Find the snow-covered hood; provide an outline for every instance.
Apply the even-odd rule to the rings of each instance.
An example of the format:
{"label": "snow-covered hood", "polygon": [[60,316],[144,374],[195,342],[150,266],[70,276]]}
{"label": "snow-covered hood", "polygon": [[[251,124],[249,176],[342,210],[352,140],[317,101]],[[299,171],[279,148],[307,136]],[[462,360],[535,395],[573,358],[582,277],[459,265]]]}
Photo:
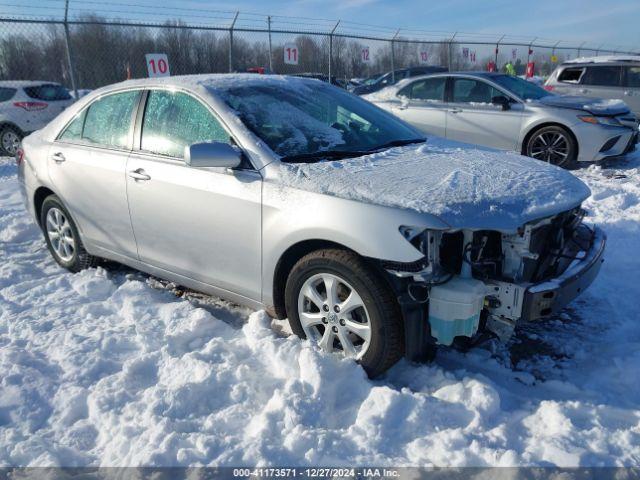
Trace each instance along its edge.
{"label": "snow-covered hood", "polygon": [[529,221],[553,215],[580,205],[590,194],[589,188],[570,173],[557,167],[519,155],[481,148],[464,146],[437,139],[424,144],[395,148],[367,156],[340,161],[332,161],[309,164],[281,164],[281,180],[285,185],[301,189],[379,205],[409,209],[436,216],[453,228],[490,229],[512,232]]}
{"label": "snow-covered hood", "polygon": [[582,96],[571,96],[549,95],[538,100],[537,102],[542,105],[561,108],[567,108],[580,110],[584,110],[597,115],[616,115],[629,112],[629,108],[622,100],[593,98]]}

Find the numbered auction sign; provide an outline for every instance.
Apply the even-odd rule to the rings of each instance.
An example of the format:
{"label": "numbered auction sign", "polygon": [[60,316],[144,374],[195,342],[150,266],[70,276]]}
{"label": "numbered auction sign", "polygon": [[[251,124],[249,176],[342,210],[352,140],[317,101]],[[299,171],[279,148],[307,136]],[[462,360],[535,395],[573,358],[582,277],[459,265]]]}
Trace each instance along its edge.
{"label": "numbered auction sign", "polygon": [[427,64],[428,62],[428,51],[420,49],[418,52],[418,60],[420,64]]}
{"label": "numbered auction sign", "polygon": [[297,45],[293,43],[288,43],[284,45],[284,63],[292,65],[298,65],[299,61],[299,51]]}
{"label": "numbered auction sign", "polygon": [[169,64],[167,55],[154,53],[155,54],[146,54],[145,56],[148,72],[148,77],[159,77],[170,76]]}
{"label": "numbered auction sign", "polygon": [[362,47],[361,52],[361,61],[365,63],[369,63],[371,60],[370,54],[370,50],[368,46],[364,46],[366,47]]}

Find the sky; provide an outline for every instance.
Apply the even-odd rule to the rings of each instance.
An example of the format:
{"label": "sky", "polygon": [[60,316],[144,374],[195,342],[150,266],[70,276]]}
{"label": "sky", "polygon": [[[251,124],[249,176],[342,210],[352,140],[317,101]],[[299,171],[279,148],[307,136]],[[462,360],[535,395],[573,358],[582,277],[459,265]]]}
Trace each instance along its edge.
{"label": "sky", "polygon": [[[410,0],[243,0],[236,2],[192,1],[188,4],[199,4],[211,8],[229,9],[265,13],[347,20],[369,24],[393,27],[412,27],[428,30],[485,33],[505,33],[513,35],[536,36],[552,39],[588,41],[635,47],[640,47],[640,0],[531,0],[527,1],[505,0],[452,0],[446,1]],[[185,3],[172,0],[171,5],[185,5]]]}
{"label": "sky", "polygon": [[[336,19],[395,29],[399,27],[441,32],[456,32],[491,34],[517,35],[530,40],[536,37],[549,41],[565,40],[574,46],[586,41],[592,48],[602,44],[620,50],[640,50],[640,0],[450,0],[446,1],[416,0],[247,0],[230,1],[210,0],[113,0],[106,1],[90,0],[70,0],[71,12],[78,12],[83,15],[94,13],[104,17],[130,17],[143,21],[165,20],[178,12],[188,16],[187,23],[230,22],[216,17],[215,10],[226,11],[227,18],[234,11],[335,20]],[[64,0],[0,0],[0,16],[20,14],[59,16],[64,15]],[[264,28],[264,16],[257,21]],[[447,37],[441,34],[437,40]]]}

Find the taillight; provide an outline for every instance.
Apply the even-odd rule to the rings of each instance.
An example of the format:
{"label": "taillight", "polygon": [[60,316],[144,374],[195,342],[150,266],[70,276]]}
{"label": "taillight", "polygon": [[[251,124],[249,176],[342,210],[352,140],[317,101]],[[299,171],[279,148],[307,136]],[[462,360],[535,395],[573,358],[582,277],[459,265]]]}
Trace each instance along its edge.
{"label": "taillight", "polygon": [[18,148],[16,152],[16,157],[15,155],[16,162],[18,166],[23,162],[24,158],[24,151],[22,148]]}
{"label": "taillight", "polygon": [[550,85],[546,85],[543,87],[546,91],[550,91],[550,92],[554,90],[554,86]]}
{"label": "taillight", "polygon": [[34,102],[24,101],[22,102],[14,102],[13,106],[17,107],[25,109],[23,110],[31,111],[35,111],[42,110],[48,107],[48,104],[43,102]]}

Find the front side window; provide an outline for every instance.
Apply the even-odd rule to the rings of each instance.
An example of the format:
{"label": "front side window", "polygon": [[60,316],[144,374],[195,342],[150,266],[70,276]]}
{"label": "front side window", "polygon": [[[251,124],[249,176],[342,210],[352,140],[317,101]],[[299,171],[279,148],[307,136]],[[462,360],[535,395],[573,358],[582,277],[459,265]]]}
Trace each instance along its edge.
{"label": "front side window", "polygon": [[599,66],[591,66],[587,68],[581,84],[597,86],[621,86],[621,78],[622,68],[617,66],[610,66],[603,65]]}
{"label": "front side window", "polygon": [[308,82],[290,77],[286,82],[230,85],[218,92],[221,97],[235,112],[247,127],[285,161],[301,161],[301,155],[310,161],[323,159],[325,154],[334,154],[333,158],[343,154],[358,156],[355,152],[369,152],[389,144],[423,139],[415,130],[397,118],[366,101],[342,90],[320,82]]}
{"label": "front side window", "polygon": [[139,92],[131,91],[107,96],[91,104],[87,112],[82,136],[82,140],[90,143],[109,147],[126,148],[129,144],[129,136],[133,111],[137,104]]}
{"label": "front side window", "polygon": [[634,88],[640,88],[640,67],[626,67],[626,86]]}
{"label": "front side window", "polygon": [[190,95],[180,92],[173,92],[158,90],[154,90],[149,93],[146,106],[142,129],[141,149],[148,152],[179,158],[184,158],[184,148],[197,143],[214,142],[220,142],[229,143],[230,137],[218,121],[202,103]]}
{"label": "front side window", "polygon": [[488,104],[492,103],[492,98],[496,96],[504,96],[504,94],[485,82],[480,80],[463,78],[453,78],[453,93],[452,100],[456,103],[484,103]]}
{"label": "front side window", "polygon": [[443,101],[446,82],[446,77],[438,77],[420,80],[413,82],[398,93],[398,96],[402,97],[404,96],[414,100],[437,101]]}

